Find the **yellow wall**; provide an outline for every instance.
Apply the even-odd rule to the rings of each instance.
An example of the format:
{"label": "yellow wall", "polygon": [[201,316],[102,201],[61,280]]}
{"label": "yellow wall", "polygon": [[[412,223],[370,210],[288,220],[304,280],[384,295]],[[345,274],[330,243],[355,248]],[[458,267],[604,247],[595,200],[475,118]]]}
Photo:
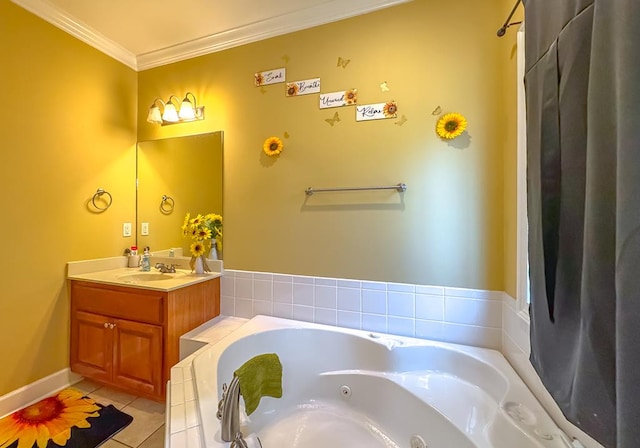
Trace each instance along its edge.
{"label": "yellow wall", "polygon": [[[0,177],[2,184],[0,191],[2,254],[0,265],[3,286],[0,298],[0,396],[68,366],[69,302],[65,279],[66,261],[119,255],[131,241],[120,236],[122,222],[135,220],[136,73],[6,0],[0,4],[0,27],[3,37],[0,41],[0,82],[3,106],[0,110]],[[103,214],[90,213],[85,204],[100,186],[113,194],[113,205]]]}
{"label": "yellow wall", "polygon": [[[444,2],[416,0],[408,4],[139,73],[139,108],[146,111],[154,98],[192,91],[206,107],[206,121],[162,128],[146,123],[144,113],[138,114],[139,140],[223,129],[225,133],[224,212],[225,228],[225,264],[227,268],[503,290],[505,284],[504,179],[503,65],[510,63],[510,55],[494,33],[506,16],[502,8],[471,0]],[[323,92],[357,88],[361,105],[394,100],[407,120],[403,126],[395,125],[396,119],[356,123],[353,108],[319,110],[317,95],[286,99],[283,84],[253,88],[253,72],[285,66],[288,81],[321,77]],[[439,104],[445,112],[459,111],[469,119],[468,135],[448,145],[433,133],[437,118],[431,113]],[[394,184],[405,181],[409,189],[401,196],[394,192],[339,194],[318,194],[306,200],[303,191],[307,186],[322,187]],[[279,160],[270,160],[260,152],[263,140],[272,135],[281,136],[290,134]],[[341,121],[332,127],[324,121],[338,111]],[[346,68],[337,67],[338,57],[352,60]],[[387,81],[390,91],[381,93],[380,82]]]}

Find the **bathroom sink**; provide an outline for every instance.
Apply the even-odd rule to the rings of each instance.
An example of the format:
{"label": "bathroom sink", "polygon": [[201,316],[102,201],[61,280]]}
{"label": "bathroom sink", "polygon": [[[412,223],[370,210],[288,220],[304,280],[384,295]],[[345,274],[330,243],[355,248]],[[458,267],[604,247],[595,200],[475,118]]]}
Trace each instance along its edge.
{"label": "bathroom sink", "polygon": [[120,280],[126,282],[144,282],[166,280],[172,279],[185,275],[182,273],[171,273],[149,272],[137,272],[139,273],[134,273],[122,275],[117,277],[119,281]]}

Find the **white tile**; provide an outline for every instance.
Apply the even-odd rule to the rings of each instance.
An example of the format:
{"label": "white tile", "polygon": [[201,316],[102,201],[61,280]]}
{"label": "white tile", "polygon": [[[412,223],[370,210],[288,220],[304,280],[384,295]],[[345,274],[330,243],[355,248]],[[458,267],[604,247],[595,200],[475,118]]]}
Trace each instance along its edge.
{"label": "white tile", "polygon": [[315,308],[315,312],[314,321],[316,323],[337,326],[337,312],[335,309]]}
{"label": "white tile", "polygon": [[362,284],[362,289],[381,290],[386,291],[387,289],[387,284],[383,282],[379,282],[363,281]]}
{"label": "white tile", "polygon": [[198,425],[198,410],[196,404],[198,403],[195,401],[189,401],[185,403],[186,428],[194,427]]}
{"label": "white tile", "polygon": [[356,280],[342,279],[338,279],[337,282],[337,287],[356,288],[361,288],[361,281]]}
{"label": "white tile", "polygon": [[245,299],[236,299],[235,308],[235,316],[243,318],[251,319],[253,316],[253,301]]}
{"label": "white tile", "polygon": [[315,298],[314,305],[315,307],[336,309],[337,305],[337,288],[334,286],[315,286],[314,290]]}
{"label": "white tile", "polygon": [[282,318],[291,319],[293,318],[293,304],[277,303],[276,301],[273,305],[273,316]]}
{"label": "white tile", "polygon": [[253,298],[256,300],[264,300],[271,301],[273,297],[273,282],[265,280],[255,280],[254,278],[253,285]]}
{"label": "white tile", "polygon": [[184,381],[192,380],[193,378],[193,374],[192,365],[189,365],[183,368],[183,375]]}
{"label": "white tile", "polygon": [[362,329],[364,330],[382,333],[387,333],[387,315],[369,314],[362,314]]}
{"label": "white tile", "polygon": [[337,286],[337,280],[332,278],[318,277],[316,277],[314,281],[315,285],[327,286],[333,286],[333,287]]}
{"label": "white tile", "polygon": [[178,384],[183,382],[184,381],[183,376],[183,371],[182,367],[172,367],[170,371],[170,374],[171,384]]}
{"label": "white tile", "polygon": [[238,298],[248,299],[252,299],[253,295],[253,283],[252,279],[242,278],[236,277],[235,282],[235,297]]}
{"label": "white tile", "polygon": [[[83,379],[83,380],[72,385],[72,388],[79,390],[85,394],[89,394],[94,391],[102,387],[101,385],[92,381],[88,379]],[[182,377],[180,375],[180,382]]]}
{"label": "white tile", "polygon": [[339,310],[352,311],[361,311],[361,291],[358,287],[358,289],[343,287],[338,287],[337,292],[337,306]]}
{"label": "white tile", "polygon": [[184,403],[171,406],[171,425],[170,423],[171,433],[173,433],[186,430],[186,407]]}
{"label": "white tile", "polygon": [[253,315],[260,315],[273,316],[273,302],[254,300],[253,303]]}
{"label": "white tile", "polygon": [[226,296],[222,296],[221,298],[220,307],[220,311],[222,315],[230,316],[234,316],[235,314],[235,299],[232,297]]}
{"label": "white tile", "polygon": [[236,271],[237,270],[226,269],[224,269],[224,273],[223,276],[230,277],[234,277],[235,279]]}
{"label": "white tile", "polygon": [[171,394],[170,397],[172,405],[173,404],[183,403],[185,401],[183,383],[172,383],[171,386],[170,390]]}
{"label": "white tile", "polygon": [[415,315],[415,297],[413,293],[389,291],[387,300],[388,314],[392,316],[405,317],[413,318]]}
{"label": "white tile", "polygon": [[519,315],[516,311],[505,304],[503,304],[503,329],[518,346],[522,351],[528,353],[530,350],[530,346],[529,323]]}
{"label": "white tile", "polygon": [[443,323],[438,321],[422,320],[416,318],[415,325],[415,335],[417,338],[433,340],[440,341],[444,341],[444,336]]}
{"label": "white tile", "polygon": [[192,401],[190,400],[195,400],[195,387],[193,381],[194,380],[188,380],[184,382],[184,396],[185,402]]}
{"label": "white tile", "polygon": [[301,284],[293,283],[293,303],[298,305],[313,306],[314,302],[314,286],[309,284]]}
{"label": "white tile", "polygon": [[444,287],[439,286],[421,285],[416,285],[415,293],[419,294],[440,295],[444,295]]}
{"label": "white tile", "polygon": [[314,308],[310,306],[293,305],[293,319],[303,321],[309,322],[313,322],[314,318]]}
{"label": "white tile", "polygon": [[478,290],[474,289],[458,288],[453,288],[445,287],[445,296],[458,297],[469,298],[474,299],[497,300],[501,301],[503,297],[503,293],[499,291]]}
{"label": "white tile", "polygon": [[293,276],[293,281],[294,283],[305,284],[313,284],[314,282],[314,277],[305,276],[301,276],[295,275],[297,276]]}
{"label": "white tile", "polygon": [[339,310],[337,317],[337,326],[342,327],[356,329],[361,329],[361,313],[357,312],[345,311]]}
{"label": "white tile", "polygon": [[460,344],[469,345],[500,350],[502,338],[502,330],[497,328],[490,328],[444,322],[444,341]]}
{"label": "white tile", "polygon": [[172,448],[175,447],[187,447],[187,432],[185,431],[179,431],[181,432],[172,433],[170,437],[170,445]]}
{"label": "white tile", "polygon": [[236,278],[251,279],[253,279],[253,272],[251,271],[246,271],[236,270],[235,273]]}
{"label": "white tile", "polygon": [[273,301],[276,302],[287,303],[291,304],[293,301],[293,284],[290,282],[286,283],[286,282],[273,281]]}
{"label": "white tile", "polygon": [[444,296],[440,295],[416,294],[415,299],[415,306],[416,318],[421,319],[440,321],[444,320]]}
{"label": "white tile", "polygon": [[486,327],[501,328],[502,324],[502,304],[500,301],[488,300],[479,300],[445,296],[445,313],[444,318],[445,322],[458,323]]}
{"label": "white tile", "polygon": [[222,276],[221,279],[221,295],[234,296],[235,296],[235,278],[233,277]]}
{"label": "white tile", "polygon": [[187,438],[188,442],[185,448],[202,448],[201,436],[199,428],[189,428],[187,431]]}
{"label": "white tile", "polygon": [[402,336],[415,337],[415,323],[414,319],[405,318],[401,317],[388,316],[387,320],[388,328],[388,333],[397,335]]}
{"label": "white tile", "polygon": [[366,313],[375,314],[387,314],[387,292],[379,290],[374,290],[362,289],[362,311]]}
{"label": "white tile", "polygon": [[272,281],[273,277],[273,274],[271,273],[255,272],[253,274],[253,279],[256,280],[261,280]]}
{"label": "white tile", "polygon": [[277,274],[273,273],[273,281],[276,282],[283,282],[292,283],[293,281],[293,275]]}
{"label": "white tile", "polygon": [[393,283],[388,283],[387,286],[387,290],[389,291],[404,292],[411,293],[415,293],[415,285],[411,284]]}

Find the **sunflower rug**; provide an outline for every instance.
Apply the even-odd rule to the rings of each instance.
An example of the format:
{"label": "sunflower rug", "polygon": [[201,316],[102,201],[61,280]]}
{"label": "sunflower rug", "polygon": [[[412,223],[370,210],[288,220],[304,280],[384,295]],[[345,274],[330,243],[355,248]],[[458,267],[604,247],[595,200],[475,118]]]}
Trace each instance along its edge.
{"label": "sunflower rug", "polygon": [[118,410],[112,405],[104,406],[85,396],[78,390],[67,388],[54,395],[15,412],[0,420],[0,448],[96,448],[132,422],[133,417]]}

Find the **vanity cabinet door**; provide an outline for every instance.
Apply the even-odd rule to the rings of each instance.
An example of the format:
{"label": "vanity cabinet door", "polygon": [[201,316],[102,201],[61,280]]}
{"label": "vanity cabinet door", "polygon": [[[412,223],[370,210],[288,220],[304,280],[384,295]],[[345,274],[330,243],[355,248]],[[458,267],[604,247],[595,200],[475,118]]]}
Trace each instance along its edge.
{"label": "vanity cabinet door", "polygon": [[78,311],[72,314],[71,323],[71,367],[73,371],[85,376],[104,381],[110,381],[112,375],[113,355],[113,342],[111,324],[114,320],[106,316]]}
{"label": "vanity cabinet door", "polygon": [[146,394],[162,396],[162,368],[163,354],[162,327],[155,325],[119,319],[115,319],[112,332],[113,338],[113,382],[128,389]]}

